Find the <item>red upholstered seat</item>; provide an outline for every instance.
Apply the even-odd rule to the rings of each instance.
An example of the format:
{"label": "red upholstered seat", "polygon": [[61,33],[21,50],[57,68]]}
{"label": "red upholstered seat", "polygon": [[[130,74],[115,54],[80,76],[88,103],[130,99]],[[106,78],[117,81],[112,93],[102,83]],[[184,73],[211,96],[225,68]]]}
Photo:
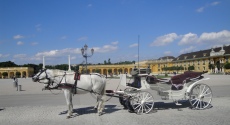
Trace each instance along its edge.
{"label": "red upholstered seat", "polygon": [[187,71],[185,72],[183,73],[185,74],[182,74],[171,77],[171,80],[170,80],[172,84],[172,85],[171,89],[174,90],[181,90],[183,88],[183,84],[187,82],[187,80],[191,79],[192,78],[196,78],[200,76],[205,73],[207,72],[197,72]]}

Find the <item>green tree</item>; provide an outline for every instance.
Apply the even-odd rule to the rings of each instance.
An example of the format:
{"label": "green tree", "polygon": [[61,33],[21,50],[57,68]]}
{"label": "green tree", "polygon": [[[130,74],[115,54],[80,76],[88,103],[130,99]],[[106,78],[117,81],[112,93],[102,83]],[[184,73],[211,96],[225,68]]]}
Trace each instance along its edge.
{"label": "green tree", "polygon": [[117,70],[119,71],[117,72],[122,73],[122,69],[121,68]]}
{"label": "green tree", "polygon": [[194,66],[189,66],[188,69],[190,71],[195,69]]}
{"label": "green tree", "polygon": [[96,69],[95,72],[97,73],[101,73],[101,69]]}
{"label": "green tree", "polygon": [[0,67],[17,67],[19,66],[14,63],[15,62],[8,61],[6,62],[0,62]]}
{"label": "green tree", "polygon": [[111,74],[112,73],[112,69],[108,69],[108,73]]}
{"label": "green tree", "polygon": [[208,66],[210,70],[215,68],[216,67],[212,64],[208,64],[210,65]]}
{"label": "green tree", "polygon": [[39,68],[39,65],[33,64],[25,64],[21,66],[24,67],[32,67],[34,70],[34,74],[38,73],[41,68]]}
{"label": "green tree", "polygon": [[16,72],[16,77],[20,78],[19,77],[21,76],[21,72]]}
{"label": "green tree", "polygon": [[108,62],[108,64],[111,64],[111,61],[109,57]]}
{"label": "green tree", "polygon": [[224,66],[225,69],[230,69],[230,63],[226,63]]}
{"label": "green tree", "polygon": [[7,72],[3,72],[2,74],[4,78],[8,76],[8,73]]}

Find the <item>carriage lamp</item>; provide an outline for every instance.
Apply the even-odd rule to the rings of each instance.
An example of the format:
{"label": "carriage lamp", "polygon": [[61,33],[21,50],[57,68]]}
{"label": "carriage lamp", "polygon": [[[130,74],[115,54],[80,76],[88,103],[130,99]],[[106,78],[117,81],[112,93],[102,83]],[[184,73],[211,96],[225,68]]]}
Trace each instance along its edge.
{"label": "carriage lamp", "polygon": [[88,55],[87,52],[88,46],[85,44],[83,48],[81,50],[82,56],[84,57],[86,61],[86,66],[85,64],[86,69],[86,73],[88,73],[87,70],[87,58],[92,56],[94,52],[94,50],[92,47],[91,51],[91,55]]}

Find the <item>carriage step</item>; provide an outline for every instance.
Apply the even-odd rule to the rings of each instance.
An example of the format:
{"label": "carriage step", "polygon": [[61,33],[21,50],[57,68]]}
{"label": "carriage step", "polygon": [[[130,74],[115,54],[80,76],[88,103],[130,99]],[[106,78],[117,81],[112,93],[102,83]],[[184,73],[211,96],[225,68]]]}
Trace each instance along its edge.
{"label": "carriage step", "polygon": [[106,90],[106,93],[114,93],[114,91],[112,90]]}
{"label": "carriage step", "polygon": [[177,106],[181,106],[182,104],[177,102],[175,103]]}

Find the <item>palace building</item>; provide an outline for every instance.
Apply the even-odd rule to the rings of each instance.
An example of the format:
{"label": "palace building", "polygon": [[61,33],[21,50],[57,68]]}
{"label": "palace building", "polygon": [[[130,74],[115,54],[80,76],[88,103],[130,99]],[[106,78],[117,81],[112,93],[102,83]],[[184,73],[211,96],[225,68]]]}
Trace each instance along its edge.
{"label": "palace building", "polygon": [[[21,77],[29,77],[33,75],[34,73],[34,69],[30,67],[4,67],[0,68],[0,79],[3,78],[11,78],[15,76],[23,78]],[[3,75],[6,74],[6,76]]]}
{"label": "palace building", "polygon": [[[191,66],[194,68],[193,71],[201,72],[204,71],[208,71],[209,73],[216,72],[220,73],[224,73],[224,64],[230,61],[229,59],[230,57],[230,45],[226,46],[225,46],[208,49],[179,55],[178,57],[168,56],[162,57],[158,59],[142,61],[138,64],[116,65],[110,64],[112,65],[88,65],[87,67],[88,73],[90,73],[97,72],[105,75],[125,73],[130,74],[133,68],[135,67],[137,68],[139,64],[139,68],[144,70],[149,68],[151,73],[156,74],[163,73],[167,72],[164,70],[165,67],[184,67],[178,71],[183,72],[188,70]],[[84,70],[84,66],[80,66],[79,68],[80,72]],[[170,73],[176,71],[174,70],[168,70],[166,71]]]}

